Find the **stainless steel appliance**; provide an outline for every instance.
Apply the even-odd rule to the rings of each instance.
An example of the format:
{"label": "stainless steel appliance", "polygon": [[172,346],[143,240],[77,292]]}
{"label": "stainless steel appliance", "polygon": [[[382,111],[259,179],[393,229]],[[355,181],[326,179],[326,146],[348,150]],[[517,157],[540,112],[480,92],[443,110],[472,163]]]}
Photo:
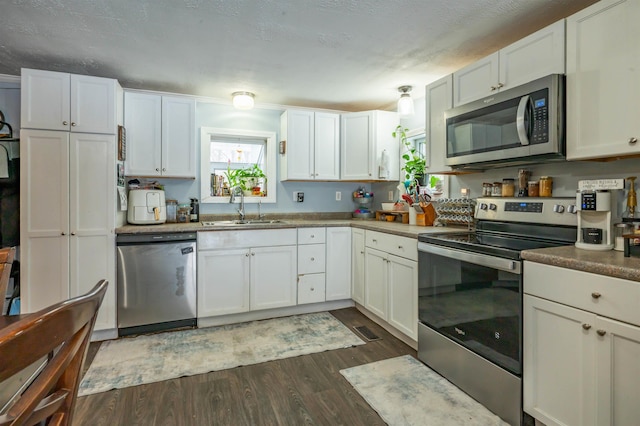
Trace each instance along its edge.
{"label": "stainless steel appliance", "polygon": [[196,325],[196,233],[170,233],[166,234],[143,234],[117,235],[117,276],[118,322],[119,336]]}
{"label": "stainless steel appliance", "polygon": [[576,201],[578,220],[578,231],[575,246],[581,249],[599,251],[607,251],[613,249],[615,245],[615,237],[613,231],[613,223],[616,218],[615,207],[615,198],[610,190],[578,190],[576,193]]}
{"label": "stainless steel appliance", "polygon": [[565,76],[554,74],[531,82],[452,109],[445,112],[447,135],[446,164],[455,168],[466,168],[479,169],[500,166],[507,164],[525,164],[554,159],[560,160],[565,158]]}
{"label": "stainless steel appliance", "polygon": [[418,358],[512,425],[520,425],[522,421],[522,303],[523,299],[521,250],[574,244],[576,232],[575,198],[478,198],[475,215],[477,219],[475,231],[443,234],[419,234],[419,291]]}

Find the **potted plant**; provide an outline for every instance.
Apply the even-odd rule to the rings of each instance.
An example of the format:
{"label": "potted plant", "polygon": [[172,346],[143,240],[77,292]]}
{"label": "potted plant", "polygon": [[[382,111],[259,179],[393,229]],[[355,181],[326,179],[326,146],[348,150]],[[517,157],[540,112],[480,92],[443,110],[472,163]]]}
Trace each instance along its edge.
{"label": "potted plant", "polygon": [[426,162],[425,160],[416,149],[413,143],[407,139],[406,133],[409,129],[404,128],[400,125],[398,125],[392,135],[394,138],[399,137],[402,144],[405,148],[405,152],[401,155],[405,162],[402,169],[405,171],[405,180],[417,180],[422,186],[425,174],[426,166]]}
{"label": "potted plant", "polygon": [[245,195],[253,195],[253,188],[259,186],[259,180],[263,178],[266,183],[266,176],[262,170],[256,163],[250,166],[242,169],[232,169],[228,166],[227,172],[225,173],[231,189],[239,187],[245,192]]}

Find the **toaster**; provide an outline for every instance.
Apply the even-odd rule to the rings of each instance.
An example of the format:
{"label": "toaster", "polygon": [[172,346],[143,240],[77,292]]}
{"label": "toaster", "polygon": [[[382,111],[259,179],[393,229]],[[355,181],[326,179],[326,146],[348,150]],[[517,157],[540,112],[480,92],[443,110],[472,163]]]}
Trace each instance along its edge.
{"label": "toaster", "polygon": [[166,220],[166,213],[165,194],[163,190],[156,190],[136,189],[129,191],[128,209],[127,216],[127,221],[132,224],[163,224]]}

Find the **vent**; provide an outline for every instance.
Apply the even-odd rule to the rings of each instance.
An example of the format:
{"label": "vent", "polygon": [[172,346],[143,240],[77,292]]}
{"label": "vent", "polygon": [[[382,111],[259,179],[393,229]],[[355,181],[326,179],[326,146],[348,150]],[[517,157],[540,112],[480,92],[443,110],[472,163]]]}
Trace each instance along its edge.
{"label": "vent", "polygon": [[374,341],[382,339],[373,332],[366,326],[354,326],[354,329],[365,338],[369,341]]}

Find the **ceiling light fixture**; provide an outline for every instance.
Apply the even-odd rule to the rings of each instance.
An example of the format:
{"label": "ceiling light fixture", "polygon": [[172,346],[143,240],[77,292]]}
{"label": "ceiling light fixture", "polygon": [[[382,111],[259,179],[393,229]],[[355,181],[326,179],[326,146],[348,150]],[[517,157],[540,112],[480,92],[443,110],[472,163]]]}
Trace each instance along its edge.
{"label": "ceiling light fixture", "polygon": [[238,109],[244,110],[248,110],[254,108],[254,100],[255,96],[253,93],[244,91],[240,91],[232,93],[233,102],[233,106]]}
{"label": "ceiling light fixture", "polygon": [[411,116],[415,113],[413,100],[409,93],[412,89],[412,86],[401,86],[397,89],[401,94],[397,106],[397,111],[399,115],[404,117]]}

